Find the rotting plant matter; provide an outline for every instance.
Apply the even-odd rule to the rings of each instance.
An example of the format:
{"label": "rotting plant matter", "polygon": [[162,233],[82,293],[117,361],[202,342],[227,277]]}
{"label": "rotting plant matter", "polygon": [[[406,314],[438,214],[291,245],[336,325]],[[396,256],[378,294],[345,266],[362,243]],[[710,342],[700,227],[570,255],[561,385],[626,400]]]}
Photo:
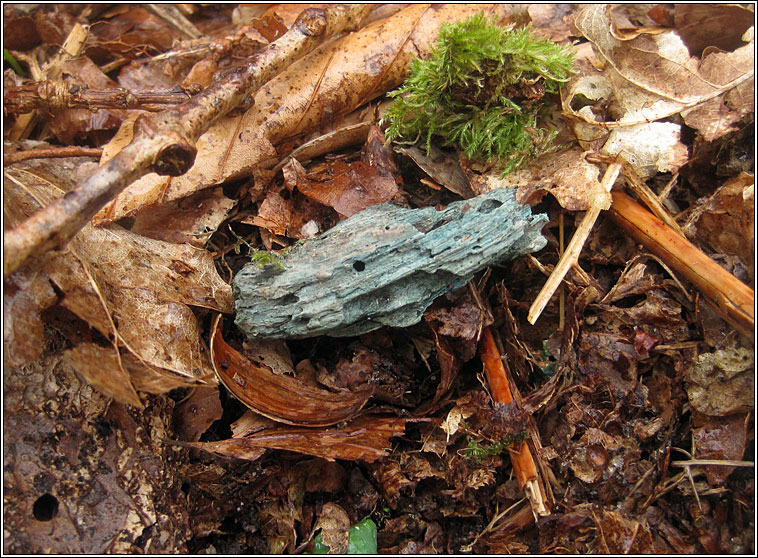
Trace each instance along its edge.
{"label": "rotting plant matter", "polygon": [[528,27],[521,29],[499,27],[481,13],[459,23],[443,25],[437,43],[428,60],[417,59],[412,62],[410,75],[402,87],[391,94],[396,100],[387,112],[389,138],[410,140],[424,136],[429,151],[433,135],[441,138],[445,145],[458,145],[469,159],[489,160],[495,158],[502,164],[504,173],[517,169],[531,158],[548,150],[556,133],[537,127],[537,117],[544,94],[557,92],[560,85],[568,79],[573,63],[573,53],[569,47],[537,38]]}

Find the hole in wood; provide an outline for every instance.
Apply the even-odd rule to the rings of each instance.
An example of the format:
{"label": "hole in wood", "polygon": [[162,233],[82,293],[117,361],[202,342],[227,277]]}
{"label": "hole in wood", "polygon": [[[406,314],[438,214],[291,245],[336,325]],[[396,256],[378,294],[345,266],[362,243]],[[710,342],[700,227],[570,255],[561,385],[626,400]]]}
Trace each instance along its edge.
{"label": "hole in wood", "polygon": [[353,267],[356,271],[360,272],[364,270],[365,270],[365,264],[364,262],[359,260],[360,261],[356,261],[353,263]]}

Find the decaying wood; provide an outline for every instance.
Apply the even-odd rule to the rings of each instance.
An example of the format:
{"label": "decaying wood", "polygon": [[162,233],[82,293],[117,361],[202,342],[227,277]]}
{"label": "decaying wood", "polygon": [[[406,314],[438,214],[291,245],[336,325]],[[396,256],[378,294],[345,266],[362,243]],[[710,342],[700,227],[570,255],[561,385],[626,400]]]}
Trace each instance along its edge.
{"label": "decaying wood", "polygon": [[58,199],[4,236],[4,277],[17,270],[32,253],[41,253],[53,248],[62,246],[87,223],[98,210],[134,180],[151,171],[162,175],[175,176],[182,174],[193,165],[196,153],[195,141],[217,119],[250,98],[252,93],[294,60],[318,46],[323,40],[339,32],[358,26],[374,5],[332,5],[322,9],[312,8],[304,11],[289,31],[264,50],[253,57],[246,66],[222,78],[202,93],[176,108],[152,115],[141,115],[135,123],[133,140],[113,158],[103,165],[77,189]]}
{"label": "decaying wood", "polygon": [[233,282],[237,325],[248,337],[308,337],[318,335],[349,336],[362,334],[383,326],[406,327],[419,322],[424,311],[439,295],[468,283],[475,273],[490,265],[541,249],[546,242],[540,232],[546,218],[544,214],[532,215],[529,207],[516,202],[514,189],[496,189],[471,199],[452,203],[442,211],[432,207],[410,210],[391,204],[376,205],[355,214],[315,239],[302,241],[281,255],[278,265],[250,262],[238,273]]}
{"label": "decaying wood", "polygon": [[267,449],[277,449],[297,452],[323,458],[332,461],[336,459],[374,462],[388,455],[390,448],[390,438],[404,434],[406,423],[428,420],[408,418],[367,416],[358,418],[350,422],[328,429],[318,429],[288,426],[281,426],[256,433],[249,436],[213,442],[182,442],[170,441],[171,444],[195,448],[237,458],[255,460]]}
{"label": "decaying wood", "polygon": [[619,192],[613,192],[613,204],[609,213],[615,221],[632,235],[639,242],[673,269],[683,275],[697,287],[714,306],[722,317],[750,339],[754,339],[754,316],[755,308],[754,291],[719,265],[690,242],[667,227],[663,223],[628,196]]}

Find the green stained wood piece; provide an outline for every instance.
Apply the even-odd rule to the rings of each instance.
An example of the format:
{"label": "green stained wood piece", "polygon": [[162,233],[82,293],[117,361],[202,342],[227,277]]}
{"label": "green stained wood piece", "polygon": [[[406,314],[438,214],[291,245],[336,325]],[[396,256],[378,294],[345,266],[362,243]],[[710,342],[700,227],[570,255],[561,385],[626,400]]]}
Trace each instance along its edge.
{"label": "green stained wood piece", "polygon": [[540,231],[547,219],[544,214],[532,215],[530,207],[517,203],[514,190],[502,188],[469,199],[452,203],[444,209],[407,209],[391,204],[375,205],[351,216],[317,238],[298,242],[279,257],[280,265],[262,266],[255,262],[245,265],[233,280],[237,325],[246,336],[261,338],[301,338],[319,335],[342,336],[360,335],[383,326],[406,327],[419,322],[425,309],[439,296],[468,282],[474,274],[489,266],[541,249],[547,243]]}

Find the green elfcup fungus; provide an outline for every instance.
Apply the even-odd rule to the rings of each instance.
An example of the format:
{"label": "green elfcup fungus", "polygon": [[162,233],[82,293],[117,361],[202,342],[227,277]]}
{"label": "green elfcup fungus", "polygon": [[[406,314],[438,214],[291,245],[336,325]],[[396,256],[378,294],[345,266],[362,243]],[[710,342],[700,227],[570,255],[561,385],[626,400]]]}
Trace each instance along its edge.
{"label": "green elfcup fungus", "polygon": [[428,151],[434,136],[444,145],[459,147],[469,159],[499,162],[505,174],[521,167],[530,159],[549,150],[556,133],[538,127],[537,119],[545,93],[557,93],[561,84],[567,81],[573,66],[573,53],[570,47],[539,38],[528,28],[500,27],[480,13],[457,24],[443,24],[436,44],[427,60],[412,60],[409,76],[401,87],[390,94],[395,100],[384,117],[388,122],[388,139],[408,141],[423,137]]}

